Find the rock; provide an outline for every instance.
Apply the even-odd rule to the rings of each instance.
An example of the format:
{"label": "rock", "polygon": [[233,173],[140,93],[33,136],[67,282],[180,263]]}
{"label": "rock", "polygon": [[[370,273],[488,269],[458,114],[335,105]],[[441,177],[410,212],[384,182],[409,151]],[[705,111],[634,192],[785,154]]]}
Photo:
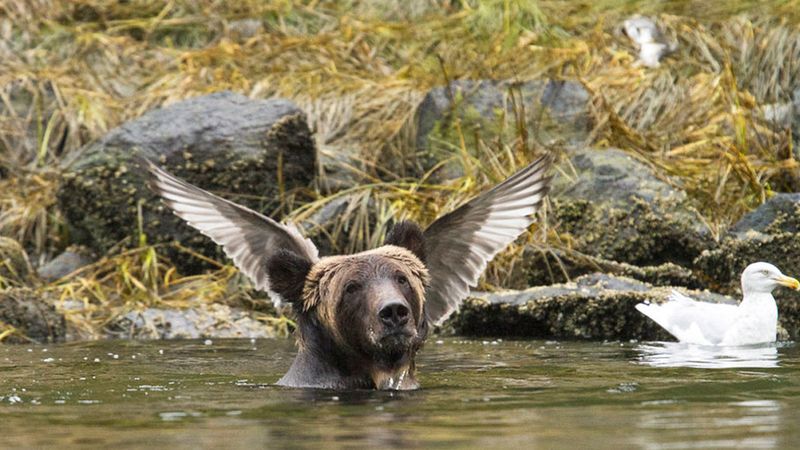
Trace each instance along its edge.
{"label": "rock", "polygon": [[[439,162],[457,155],[453,149],[460,147],[461,137],[465,138],[466,149],[477,149],[476,136],[481,135],[485,139],[503,138],[507,142],[511,142],[516,136],[514,101],[509,93],[514,93],[514,99],[524,108],[526,124],[529,132],[535,132],[539,141],[559,140],[571,145],[584,142],[591,127],[589,108],[591,97],[581,84],[573,81],[551,80],[535,80],[523,82],[484,80],[458,80],[445,87],[437,87],[428,92],[419,106],[415,117],[417,150],[421,157],[418,162],[423,172],[427,172]],[[461,169],[457,162],[443,167],[441,179],[453,178],[461,175]]]}
{"label": "rock", "polygon": [[522,257],[522,263],[518,265],[525,273],[526,286],[537,286],[564,283],[583,275],[599,272],[627,277],[656,286],[678,286],[693,289],[702,289],[705,285],[694,275],[691,270],[669,262],[655,266],[644,266],[640,267],[625,263],[621,263],[573,251],[565,251],[557,249],[549,249],[545,252],[526,247]]}
{"label": "rock", "polygon": [[552,197],[608,203],[616,207],[632,207],[637,199],[650,203],[658,201],[671,201],[680,202],[686,200],[686,194],[658,178],[650,167],[634,158],[624,151],[616,148],[600,149],[589,148],[580,150],[573,153],[568,166],[564,167],[566,174],[571,172],[571,176],[556,176],[552,182]]}
{"label": "rock", "polygon": [[151,308],[141,311],[128,313],[112,327],[111,337],[118,338],[145,339],[188,339],[211,338],[256,338],[275,337],[270,326],[254,319],[246,312],[226,305],[214,304],[204,305],[184,310]]}
{"label": "rock", "polygon": [[[800,276],[800,194],[776,194],[757,209],[749,213],[733,226],[717,247],[703,252],[695,261],[695,267],[709,279],[709,286],[723,292],[733,292],[738,290],[741,273],[747,265],[759,261],[766,261],[774,264],[789,275]],[[786,293],[789,298],[800,299],[798,293]]]}
{"label": "rock", "polygon": [[31,284],[31,275],[33,271],[24,248],[15,240],[10,238],[0,236],[0,289],[13,286],[18,287],[25,286]]}
{"label": "rock", "polygon": [[[587,149],[575,153],[570,161],[571,167],[565,164],[555,177],[550,195],[554,209],[552,216],[558,230],[569,234],[573,249],[581,253],[615,261],[641,266],[658,266],[669,262],[691,268],[692,261],[713,242],[700,221],[687,206],[685,193],[658,179],[649,167],[617,149]],[[559,175],[574,169],[574,176]]]}
{"label": "rock", "polygon": [[363,178],[358,171],[365,171],[356,148],[348,146],[340,146],[318,145],[319,151],[319,164],[318,185],[321,191],[328,193],[334,193],[360,185]]}
{"label": "rock", "polygon": [[232,39],[238,42],[243,42],[257,35],[263,31],[262,23],[260,20],[251,18],[243,18],[245,19],[234,20],[228,23],[227,26],[229,32]]}
{"label": "rock", "polygon": [[[262,212],[271,213],[279,205],[281,193],[308,186],[315,174],[316,150],[303,113],[290,100],[253,100],[228,91],[182,101],[148,113],[111,131],[98,142],[87,147],[68,168],[58,195],[58,205],[68,221],[72,242],[85,245],[101,255],[127,239],[127,245],[136,245],[139,226],[137,208],[141,204],[142,216],[141,225],[149,243],[179,241],[183,245],[212,257],[221,258],[221,250],[209,240],[172,215],[146,186],[147,177],[135,158],[139,155],[164,165],[166,169],[194,184],[212,192],[223,193],[234,200]],[[198,259],[173,250],[167,255],[185,272],[192,273],[204,268]]]}
{"label": "rock", "polygon": [[54,307],[33,290],[28,288],[14,288],[0,291],[0,324],[11,327],[16,330],[2,342],[21,343],[32,340],[38,342],[58,342],[63,341],[66,335],[66,325],[64,316],[58,313]]}
{"label": "rock", "polygon": [[770,234],[785,232],[795,233],[800,232],[800,193],[777,193],[756,209],[747,214],[731,227],[730,232],[740,238],[745,238],[748,233],[752,231]]}
{"label": "rock", "polygon": [[[446,323],[445,328],[460,334],[474,336],[508,336],[552,339],[637,340],[675,340],[668,333],[636,310],[635,304],[646,301],[662,302],[666,300],[672,288],[652,286],[632,279],[602,274],[592,274],[581,277],[570,283],[490,294],[476,294],[465,301],[458,312]],[[734,302],[733,299],[703,291],[679,290],[698,300],[716,302]]]}
{"label": "rock", "polygon": [[545,86],[540,102],[542,107],[546,108],[551,119],[557,122],[565,123],[569,123],[573,130],[590,130],[592,126],[591,116],[587,113],[591,100],[591,96],[587,90],[579,83],[574,81],[560,80],[550,80]]}
{"label": "rock", "polygon": [[94,262],[94,258],[89,255],[86,249],[74,248],[65,251],[46,264],[41,267],[37,270],[39,277],[48,282],[57,280],[76,271],[81,268]]}

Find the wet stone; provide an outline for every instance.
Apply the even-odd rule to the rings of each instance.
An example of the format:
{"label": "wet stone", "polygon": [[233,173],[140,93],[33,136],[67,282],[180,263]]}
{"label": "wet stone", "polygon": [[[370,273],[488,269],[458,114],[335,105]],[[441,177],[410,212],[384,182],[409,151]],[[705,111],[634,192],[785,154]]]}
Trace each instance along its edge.
{"label": "wet stone", "polygon": [[211,304],[184,309],[172,309],[152,308],[128,313],[111,327],[110,337],[136,339],[189,339],[212,338],[262,338],[275,336],[269,326],[252,318],[248,312],[225,305]]}
{"label": "wet stone", "polygon": [[[709,287],[728,293],[738,291],[741,272],[751,263],[759,261],[767,261],[775,265],[790,276],[800,276],[800,199],[800,194],[777,194],[758,208],[746,215],[734,225],[718,246],[703,252],[695,261],[695,266],[700,273],[709,280]],[[793,302],[800,299],[800,294],[786,291],[785,296]]]}

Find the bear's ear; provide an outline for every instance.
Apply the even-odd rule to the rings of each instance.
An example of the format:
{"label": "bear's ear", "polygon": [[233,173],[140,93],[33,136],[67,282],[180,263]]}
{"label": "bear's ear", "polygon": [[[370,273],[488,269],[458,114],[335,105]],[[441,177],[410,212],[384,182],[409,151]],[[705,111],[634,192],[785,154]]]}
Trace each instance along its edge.
{"label": "bear's ear", "polygon": [[419,226],[413,222],[409,221],[402,221],[394,225],[394,226],[388,233],[384,243],[386,245],[392,245],[402,247],[408,249],[424,263],[426,259],[425,245],[423,232]]}
{"label": "bear's ear", "polygon": [[311,262],[291,251],[285,249],[281,249],[268,259],[266,265],[270,290],[278,294],[283,301],[298,305],[302,298],[306,278],[310,271],[312,266]]}

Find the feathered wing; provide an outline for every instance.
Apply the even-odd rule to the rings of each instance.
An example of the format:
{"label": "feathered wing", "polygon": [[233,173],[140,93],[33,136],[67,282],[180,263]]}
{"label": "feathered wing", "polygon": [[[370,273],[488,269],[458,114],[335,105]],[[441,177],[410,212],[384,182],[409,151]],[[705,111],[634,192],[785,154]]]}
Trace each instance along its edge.
{"label": "feathered wing", "polygon": [[674,290],[664,304],[649,304],[641,303],[636,305],[636,309],[654,321],[680,341],[692,344],[717,345],[722,341],[726,333],[736,321],[737,315],[737,307],[733,305],[704,302],[697,301]]}
{"label": "feathered wing", "polygon": [[313,263],[318,260],[318,250],[310,240],[303,237],[294,225],[284,225],[250,209],[219,197],[175,177],[148,161],[149,170],[153,176],[152,186],[174,213],[200,232],[222,246],[227,256],[231,258],[236,266],[252,281],[257,289],[267,292],[270,288],[266,267],[267,259],[282,249],[291,251]]}
{"label": "feathered wing", "polygon": [[467,296],[470,288],[476,286],[479,278],[492,258],[514,240],[535,221],[534,216],[548,191],[550,177],[546,175],[552,160],[548,157],[541,157],[500,184],[433,222],[424,232],[426,264],[430,274],[431,282],[426,295],[426,309],[428,321],[436,325],[442,323],[459,305]]}

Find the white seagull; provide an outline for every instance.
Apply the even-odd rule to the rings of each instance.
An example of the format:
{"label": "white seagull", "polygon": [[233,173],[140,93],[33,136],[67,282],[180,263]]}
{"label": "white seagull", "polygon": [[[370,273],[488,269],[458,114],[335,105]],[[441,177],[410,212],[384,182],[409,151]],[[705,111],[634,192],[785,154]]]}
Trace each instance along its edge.
{"label": "white seagull", "polygon": [[764,262],[758,262],[749,265],[742,274],[741,279],[743,298],[739,305],[720,304],[696,301],[673,290],[667,302],[660,304],[641,303],[636,305],[636,309],[653,320],[683,343],[722,346],[739,346],[774,342],[776,340],[778,311],[775,300],[771,293],[779,284],[799,291],[800,283],[797,279],[786,276],[774,265]]}
{"label": "white seagull", "polygon": [[639,49],[639,62],[646,67],[655,68],[660,66],[660,59],[665,56],[677,50],[677,42],[667,43],[666,39],[656,24],[652,19],[640,15],[636,15],[624,21],[623,26],[623,32],[627,36],[636,44]]}

